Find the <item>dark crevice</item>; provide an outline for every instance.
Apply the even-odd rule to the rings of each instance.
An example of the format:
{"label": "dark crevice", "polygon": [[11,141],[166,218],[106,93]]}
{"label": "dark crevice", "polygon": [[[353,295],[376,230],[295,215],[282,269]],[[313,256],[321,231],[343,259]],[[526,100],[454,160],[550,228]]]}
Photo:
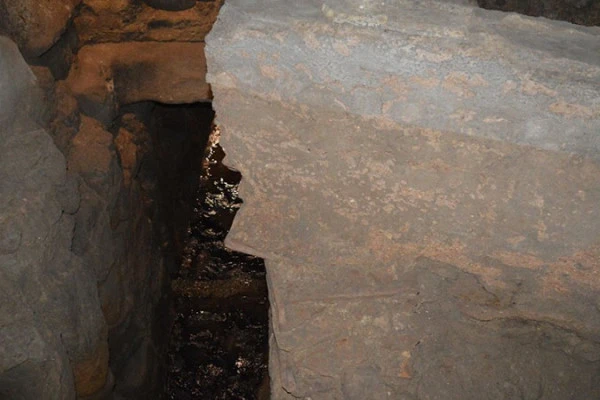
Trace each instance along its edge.
{"label": "dark crevice", "polygon": [[544,17],[550,19],[565,21],[580,25],[595,26],[600,25],[600,1],[596,0],[477,0],[477,4],[482,8],[510,12],[514,12],[535,17]]}
{"label": "dark crevice", "polygon": [[242,202],[237,193],[237,186],[242,178],[240,173],[222,165],[224,153],[218,144],[218,131],[213,125],[214,112],[208,102],[187,105],[173,105],[155,104],[148,119],[157,166],[159,193],[159,209],[163,210],[164,232],[161,239],[166,258],[174,261],[168,272],[171,277],[170,297],[167,314],[161,318],[162,327],[158,327],[165,335],[170,331],[165,357],[163,398],[176,400],[197,399],[269,399],[267,367],[268,343],[268,301],[264,262],[259,258],[229,250],[222,243]]}

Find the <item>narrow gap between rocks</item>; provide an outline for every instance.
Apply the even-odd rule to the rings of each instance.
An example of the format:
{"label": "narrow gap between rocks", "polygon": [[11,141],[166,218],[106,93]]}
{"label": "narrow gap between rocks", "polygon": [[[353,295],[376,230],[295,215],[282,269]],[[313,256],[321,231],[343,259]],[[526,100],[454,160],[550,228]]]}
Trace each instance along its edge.
{"label": "narrow gap between rocks", "polygon": [[259,258],[229,250],[223,242],[242,202],[236,191],[242,174],[223,165],[224,152],[218,143],[219,131],[213,124],[214,114],[210,103],[175,105],[144,103],[132,107],[147,120],[154,149],[158,179],[159,206],[162,210],[164,227],[161,237],[162,247],[172,265],[167,268],[171,283],[164,317],[158,319],[166,326],[158,326],[159,335],[168,335],[167,349],[162,373],[164,390],[161,398],[172,400],[213,399],[250,399],[264,400],[269,398],[268,366],[268,300],[264,261]]}
{"label": "narrow gap between rocks", "polygon": [[544,17],[550,19],[566,21],[576,24],[590,26],[596,26],[600,25],[600,1],[596,0],[477,0],[478,6],[485,9],[496,10],[507,12],[514,12],[535,17]]}

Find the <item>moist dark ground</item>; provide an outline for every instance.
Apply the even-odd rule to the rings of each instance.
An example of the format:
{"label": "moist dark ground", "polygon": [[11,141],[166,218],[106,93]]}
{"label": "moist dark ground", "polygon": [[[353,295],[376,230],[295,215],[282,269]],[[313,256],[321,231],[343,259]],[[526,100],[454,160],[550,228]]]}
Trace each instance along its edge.
{"label": "moist dark ground", "polygon": [[[197,247],[202,262],[197,266],[185,270],[174,282],[176,318],[172,332],[169,353],[168,384],[168,398],[173,400],[202,399],[265,399],[258,394],[268,389],[267,374],[267,337],[268,307],[262,260],[225,250],[217,244],[204,244]],[[213,271],[219,270],[217,275],[210,278],[202,277],[205,264]]]}
{"label": "moist dark ground", "polygon": [[193,205],[192,218],[182,256],[181,267],[173,275],[172,281],[174,322],[172,327],[168,352],[166,398],[173,400],[214,399],[264,400],[269,398],[268,363],[268,302],[264,263],[262,259],[231,251],[224,247],[223,242],[235,214],[241,203],[237,195],[237,186],[241,177],[238,173],[225,167],[220,163],[224,155],[220,147],[210,145],[196,198]]}

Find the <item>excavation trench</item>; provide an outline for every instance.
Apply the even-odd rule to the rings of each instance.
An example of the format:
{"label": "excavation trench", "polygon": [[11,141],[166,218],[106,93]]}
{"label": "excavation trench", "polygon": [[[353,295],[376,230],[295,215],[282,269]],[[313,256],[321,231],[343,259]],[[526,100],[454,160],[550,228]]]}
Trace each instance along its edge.
{"label": "excavation trench", "polygon": [[236,213],[242,202],[237,193],[237,187],[242,177],[239,173],[222,164],[224,153],[218,142],[218,130],[213,124],[214,113],[209,103],[182,105],[169,105],[145,103],[136,105],[132,108],[148,125],[154,155],[158,195],[156,200],[163,224],[161,239],[169,277],[165,304],[158,319],[157,336],[169,337],[161,343],[165,351],[163,367],[160,373],[164,388],[162,398],[175,400],[202,399],[268,399],[268,302],[264,263],[262,259],[227,249],[223,243]]}

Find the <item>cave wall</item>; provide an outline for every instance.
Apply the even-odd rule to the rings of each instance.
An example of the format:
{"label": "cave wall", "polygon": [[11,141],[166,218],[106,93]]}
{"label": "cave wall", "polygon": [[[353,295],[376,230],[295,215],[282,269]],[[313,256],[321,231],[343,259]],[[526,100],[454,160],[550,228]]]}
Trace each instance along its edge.
{"label": "cave wall", "polygon": [[166,345],[167,320],[157,320],[168,285],[167,270],[177,260],[166,219],[171,217],[159,192],[160,178],[165,170],[151,130],[153,102],[173,104],[211,101],[211,92],[205,80],[204,38],[216,17],[221,1],[200,2],[179,12],[156,9],[138,1],[52,1],[44,2],[0,0],[0,35],[0,68],[0,186],[0,297],[0,399],[155,399],[161,389],[160,371],[162,346]]}
{"label": "cave wall", "polygon": [[227,163],[243,173],[240,195],[245,200],[226,242],[229,247],[265,258],[271,305],[271,390],[273,399],[504,399],[508,398],[583,399],[600,398],[600,279],[600,155],[600,29],[480,9],[456,2],[389,2],[373,14],[353,8],[353,1],[255,1],[229,0],[207,40],[208,72]]}
{"label": "cave wall", "polygon": [[6,38],[0,37],[0,56],[2,71],[0,83],[1,102],[0,117],[1,123],[0,173],[2,186],[0,220],[2,249],[0,253],[2,306],[0,330],[0,392],[2,398],[19,399],[48,398],[75,399],[76,370],[83,368],[87,361],[97,358],[94,354],[106,353],[106,328],[100,310],[94,278],[84,267],[82,260],[69,250],[79,199],[75,183],[67,176],[65,159],[52,142],[51,138],[40,126],[40,110],[44,108],[41,91],[36,87],[35,77],[23,59],[16,45]]}

